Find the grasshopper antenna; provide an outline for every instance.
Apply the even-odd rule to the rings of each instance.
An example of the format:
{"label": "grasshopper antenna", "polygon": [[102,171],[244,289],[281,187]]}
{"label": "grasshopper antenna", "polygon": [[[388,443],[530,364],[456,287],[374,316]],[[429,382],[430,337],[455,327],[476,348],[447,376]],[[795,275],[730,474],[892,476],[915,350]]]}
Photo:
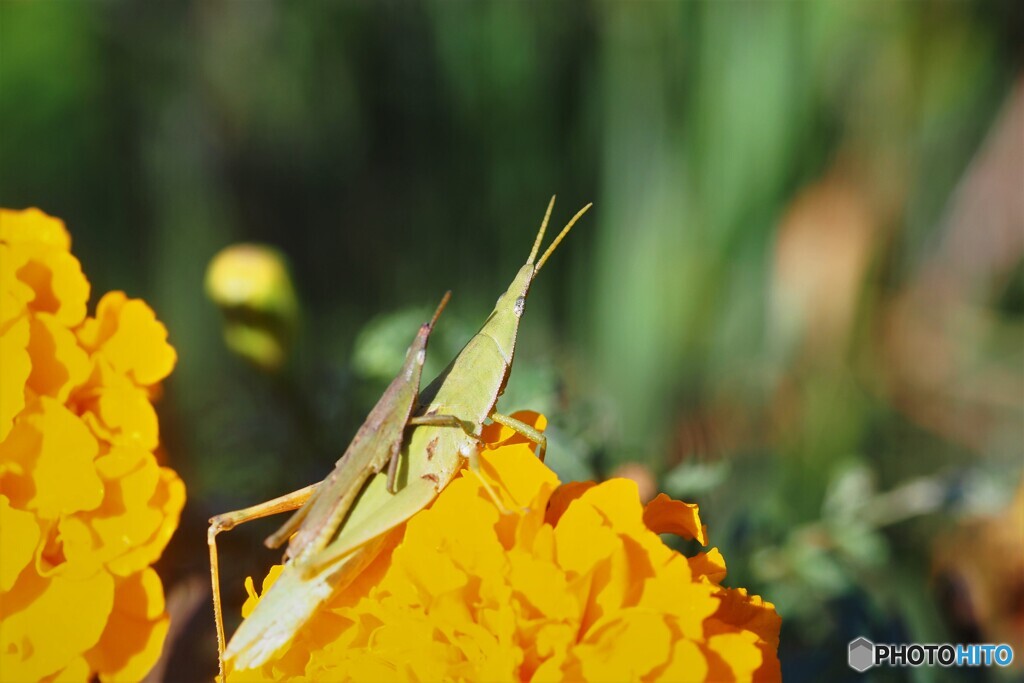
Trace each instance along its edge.
{"label": "grasshopper antenna", "polygon": [[553,195],[549,202],[547,209],[540,228],[527,261],[527,263],[533,263],[538,252],[550,218],[557,195]]}
{"label": "grasshopper antenna", "polygon": [[[535,266],[534,275],[539,273],[544,264],[574,225],[594,204],[589,203],[578,211],[558,235],[551,244],[545,251]],[[551,209],[549,205],[549,214]],[[552,205],[554,200],[552,198]]]}
{"label": "grasshopper antenna", "polygon": [[433,328],[450,299],[451,295],[451,290],[448,290],[443,296],[430,321],[430,328]]}

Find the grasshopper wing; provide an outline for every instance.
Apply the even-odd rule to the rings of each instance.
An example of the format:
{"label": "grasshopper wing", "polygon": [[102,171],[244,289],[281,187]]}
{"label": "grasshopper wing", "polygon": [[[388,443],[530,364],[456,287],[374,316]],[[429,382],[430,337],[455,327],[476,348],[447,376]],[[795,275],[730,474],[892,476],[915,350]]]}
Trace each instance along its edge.
{"label": "grasshopper wing", "polygon": [[430,322],[422,325],[408,351],[402,368],[370,413],[331,473],[318,487],[311,499],[301,508],[276,532],[265,541],[269,547],[278,547],[289,538],[287,557],[293,559],[313,554],[324,548],[337,532],[366,482],[372,475],[380,472],[391,459],[397,457],[402,445],[405,428],[417,400],[426,348],[432,328],[451,295],[446,293]]}
{"label": "grasshopper wing", "polygon": [[274,658],[294,639],[307,622],[336,591],[345,588],[377,555],[385,537],[377,537],[344,559],[311,576],[305,569],[294,562],[287,563],[276,581],[263,597],[255,610],[240,626],[233,636],[224,655],[226,673],[257,668]]}

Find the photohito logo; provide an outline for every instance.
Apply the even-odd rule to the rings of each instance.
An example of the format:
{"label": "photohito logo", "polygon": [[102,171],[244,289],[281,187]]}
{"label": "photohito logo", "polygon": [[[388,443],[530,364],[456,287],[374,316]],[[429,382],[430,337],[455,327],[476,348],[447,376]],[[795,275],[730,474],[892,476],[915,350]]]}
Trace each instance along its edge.
{"label": "photohito logo", "polygon": [[865,638],[859,637],[848,644],[848,665],[856,671],[863,672],[874,666],[902,666],[983,667],[995,666],[1006,667],[1012,663],[1014,656],[1014,649],[1006,644],[917,644],[876,644]]}
{"label": "photohito logo", "polygon": [[850,667],[859,672],[864,672],[874,664],[874,644],[865,638],[860,637],[849,643],[848,658],[848,663]]}

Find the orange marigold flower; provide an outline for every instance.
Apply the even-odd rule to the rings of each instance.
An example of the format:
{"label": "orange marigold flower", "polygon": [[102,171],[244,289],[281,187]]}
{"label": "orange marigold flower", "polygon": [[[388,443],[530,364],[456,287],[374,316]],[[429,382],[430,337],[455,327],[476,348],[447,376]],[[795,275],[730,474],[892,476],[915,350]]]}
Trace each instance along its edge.
{"label": "orange marigold flower", "polygon": [[[780,620],[771,603],[720,584],[725,575],[724,559],[716,549],[688,558],[666,546],[658,533],[672,533],[707,544],[707,537],[696,507],[660,495],[643,507],[634,481],[623,479],[560,486],[556,475],[535,457],[528,444],[495,424],[485,430],[481,473],[502,501],[496,506],[478,477],[465,471],[428,507],[390,534],[385,549],[352,586],[336,595],[293,641],[287,654],[258,671],[234,671],[229,680],[282,680],[691,681],[767,681],[780,679],[777,649]],[[544,417],[522,412],[516,417],[543,428]],[[247,611],[259,600],[249,580]],[[273,573],[264,582],[264,591],[274,582]]]}
{"label": "orange marigold flower", "polygon": [[146,303],[113,291],[102,298],[94,318],[86,317],[90,286],[70,248],[72,242],[63,222],[34,209],[15,211],[0,209],[0,529],[0,667],[4,680],[141,680],[159,657],[168,626],[161,581],[152,568],[176,527],[185,497],[184,485],[173,470],[159,466],[153,452],[159,444],[157,419],[150,400],[177,360],[166,331]]}

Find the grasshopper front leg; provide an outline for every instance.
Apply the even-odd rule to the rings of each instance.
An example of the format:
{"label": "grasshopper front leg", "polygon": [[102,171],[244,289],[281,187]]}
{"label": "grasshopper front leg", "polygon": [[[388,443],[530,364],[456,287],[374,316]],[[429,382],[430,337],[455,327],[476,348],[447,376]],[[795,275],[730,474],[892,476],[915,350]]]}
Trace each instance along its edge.
{"label": "grasshopper front leg", "polygon": [[547,443],[547,439],[545,435],[534,427],[519,420],[494,411],[490,416],[491,420],[497,423],[509,428],[533,442],[537,447],[537,456],[543,463],[545,455]]}
{"label": "grasshopper front leg", "polygon": [[221,514],[210,519],[210,526],[208,530],[208,545],[210,557],[212,591],[218,643],[218,656],[221,675],[224,675],[223,660],[225,645],[225,638],[220,587],[219,564],[215,538],[220,532],[230,530],[241,524],[257,519],[294,510],[302,506],[311,496],[319,484],[313,484],[271,500],[246,508]]}

